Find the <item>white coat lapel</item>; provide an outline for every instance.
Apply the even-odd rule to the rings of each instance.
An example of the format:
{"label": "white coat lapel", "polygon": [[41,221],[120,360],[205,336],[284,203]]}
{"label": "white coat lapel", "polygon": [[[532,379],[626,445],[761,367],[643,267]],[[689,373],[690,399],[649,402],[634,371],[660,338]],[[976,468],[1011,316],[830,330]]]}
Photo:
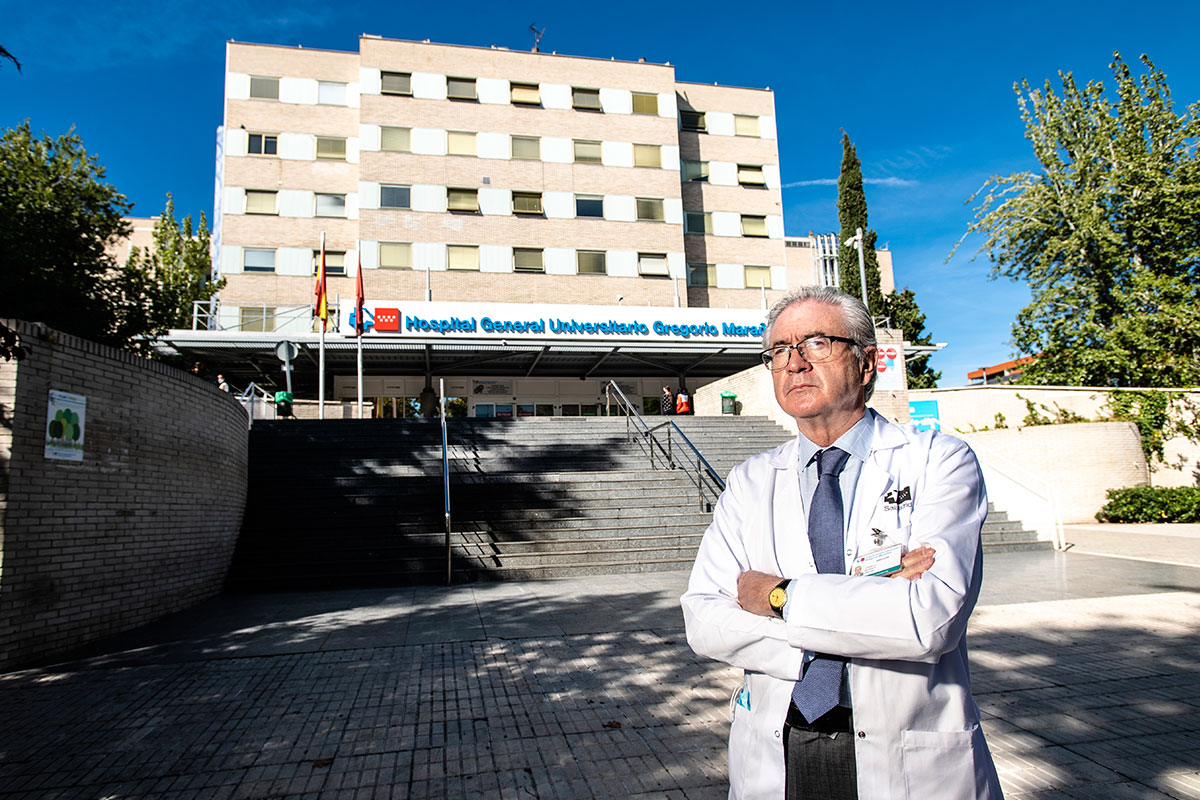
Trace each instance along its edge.
{"label": "white coat lapel", "polygon": [[870,411],[874,418],[874,426],[871,457],[864,463],[859,476],[849,517],[847,541],[847,572],[861,551],[866,552],[874,548],[872,539],[871,520],[876,510],[883,501],[884,494],[893,486],[895,469],[894,460],[899,452],[897,448],[907,441],[897,427],[875,412]]}
{"label": "white coat lapel", "polygon": [[771,466],[775,471],[771,515],[771,530],[775,531],[774,540],[777,575],[794,575],[815,571],[807,533],[807,527],[803,515],[796,463],[796,443],[794,439],[789,446],[781,448],[771,459]]}

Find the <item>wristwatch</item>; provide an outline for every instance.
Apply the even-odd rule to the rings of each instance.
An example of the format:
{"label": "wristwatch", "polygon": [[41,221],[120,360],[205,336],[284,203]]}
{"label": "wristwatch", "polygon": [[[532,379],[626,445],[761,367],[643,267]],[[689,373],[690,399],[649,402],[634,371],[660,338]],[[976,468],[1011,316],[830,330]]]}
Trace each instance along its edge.
{"label": "wristwatch", "polygon": [[783,619],[783,609],[788,600],[787,589],[790,579],[784,579],[769,593],[768,598],[769,605],[779,619]]}

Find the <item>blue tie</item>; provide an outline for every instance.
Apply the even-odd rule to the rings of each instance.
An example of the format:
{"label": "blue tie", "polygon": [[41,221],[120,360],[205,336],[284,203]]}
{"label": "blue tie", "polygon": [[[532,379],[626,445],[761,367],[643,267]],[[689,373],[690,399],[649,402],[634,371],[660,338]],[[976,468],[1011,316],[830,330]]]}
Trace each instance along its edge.
{"label": "blue tie", "polygon": [[[808,533],[816,567],[819,573],[845,574],[843,514],[844,509],[839,477],[850,454],[835,447],[816,453],[819,478],[809,512]],[[793,686],[792,701],[808,722],[812,722],[839,704],[844,658],[819,654],[808,665],[802,678]]]}

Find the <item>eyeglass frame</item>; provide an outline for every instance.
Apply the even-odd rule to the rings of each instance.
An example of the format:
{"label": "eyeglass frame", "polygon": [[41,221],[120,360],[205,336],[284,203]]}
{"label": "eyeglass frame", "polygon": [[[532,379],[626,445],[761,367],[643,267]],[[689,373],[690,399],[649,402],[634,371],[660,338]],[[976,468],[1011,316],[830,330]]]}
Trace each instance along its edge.
{"label": "eyeglass frame", "polygon": [[[805,357],[800,349],[805,343],[819,339],[826,339],[831,342],[838,341],[853,345],[858,344],[853,338],[831,335],[819,335],[808,337],[791,345],[778,345],[760,351],[760,357],[765,368],[773,372],[783,371],[791,362],[793,353],[800,352],[801,359],[808,363],[823,363],[833,357],[832,346],[829,356],[814,361]],[[783,365],[777,369],[772,367],[773,353],[781,349],[787,349],[787,358]]]}

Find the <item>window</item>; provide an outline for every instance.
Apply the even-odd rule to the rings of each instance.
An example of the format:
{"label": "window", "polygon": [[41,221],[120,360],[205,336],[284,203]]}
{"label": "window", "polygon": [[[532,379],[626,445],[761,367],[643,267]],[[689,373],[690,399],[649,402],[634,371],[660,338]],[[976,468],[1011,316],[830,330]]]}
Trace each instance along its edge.
{"label": "window", "polygon": [[539,85],[535,83],[520,83],[510,82],[510,100],[512,104],[533,105],[541,105],[540,99]]}
{"label": "window", "polygon": [[410,138],[411,128],[401,127],[381,126],[380,150],[390,152],[411,152]]}
{"label": "window", "polygon": [[602,111],[602,106],[600,100],[600,94],[598,89],[572,87],[572,104],[574,109]]}
{"label": "window", "polygon": [[661,149],[659,145],[653,144],[634,144],[634,165],[638,167],[661,167]]}
{"label": "window", "polygon": [[735,134],[739,136],[760,137],[758,116],[745,115],[734,115]]}
{"label": "window", "polygon": [[412,269],[412,243],[398,243],[380,242],[379,247],[379,267],[385,269]]}
{"label": "window", "polygon": [[658,115],[658,94],[650,93],[632,92],[632,109],[633,114]]}
{"label": "window", "polygon": [[689,211],[685,213],[685,233],[694,234],[707,234],[711,235],[713,233],[712,214],[709,212],[697,212]]}
{"label": "window", "polygon": [[411,74],[406,72],[397,72],[383,71],[381,74],[381,94],[390,95],[410,96],[412,92],[411,89]]}
{"label": "window", "polygon": [[636,215],[638,220],[655,221],[664,221],[663,199],[654,198],[636,198]]}
{"label": "window", "polygon": [[745,287],[757,289],[762,288],[772,289],[771,276],[771,268],[768,266],[745,266]]}
{"label": "window", "polygon": [[479,250],[478,246],[454,245],[447,245],[447,267],[451,270],[479,270]]}
{"label": "window", "polygon": [[327,194],[317,193],[315,196],[315,216],[320,217],[345,217],[345,195],[339,194]]}
{"label": "window", "polygon": [[334,105],[347,106],[347,84],[338,82],[318,81],[318,104]]}
{"label": "window", "polygon": [[448,99],[459,100],[477,100],[476,85],[475,78],[447,77],[447,95]]}
{"label": "window", "polygon": [[245,214],[277,214],[276,204],[277,192],[264,190],[245,190]]}
{"label": "window", "polygon": [[477,213],[479,209],[477,191],[476,189],[457,188],[447,188],[447,202],[448,210],[460,212],[470,212]]}
{"label": "window", "polygon": [[574,140],[574,161],[581,163],[602,163],[602,149],[600,141],[588,140]]}
{"label": "window", "polygon": [[518,272],[544,272],[543,250],[534,248],[514,248],[513,255],[513,262],[514,270]]}
{"label": "window", "polygon": [[279,96],[279,77],[251,76],[250,81],[250,98],[278,100]]}
{"label": "window", "polygon": [[681,177],[683,181],[707,181],[709,177],[709,163],[705,161],[682,160],[681,165]]}
{"label": "window", "polygon": [[680,117],[680,125],[682,130],[689,131],[703,132],[706,131],[706,122],[704,113],[690,110],[681,110],[679,111]]}
{"label": "window", "polygon": [[324,137],[318,136],[316,140],[316,156],[318,159],[341,160],[345,160],[346,156],[346,141],[344,138]]}
{"label": "window", "polygon": [[765,216],[741,215],[742,232],[743,236],[752,237],[764,237],[768,236]]}
{"label": "window", "polygon": [[[325,250],[326,276],[345,276],[345,251],[339,251]],[[317,249],[313,251],[312,268],[312,274],[316,275],[319,267],[321,250]]]}
{"label": "window", "polygon": [[409,186],[401,185],[380,185],[380,208],[410,209],[411,205],[411,190]]}
{"label": "window", "polygon": [[277,136],[273,134],[251,133],[248,138],[248,153],[256,155],[277,155]]}
{"label": "window", "polygon": [[540,141],[539,137],[520,136],[511,136],[511,157],[515,159],[540,160]]}
{"label": "window", "polygon": [[543,213],[542,196],[540,192],[526,192],[514,191],[512,194],[512,209],[515,214],[535,214],[539,215]]}
{"label": "window", "polygon": [[603,218],[603,197],[599,195],[576,195],[576,217],[592,217]]}
{"label": "window", "polygon": [[267,306],[241,306],[239,310],[239,322],[238,329],[243,331],[260,332],[269,332],[275,330],[275,322],[276,308]]}
{"label": "window", "polygon": [[762,166],[742,164],[738,164],[738,181],[740,185],[747,186],[765,186],[765,180]]}
{"label": "window", "polygon": [[453,131],[449,131],[447,135],[447,151],[449,155],[476,156],[476,134],[472,132]]}
{"label": "window", "polygon": [[256,248],[245,248],[243,252],[243,271],[248,272],[275,272],[276,249]]}
{"label": "window", "polygon": [[661,253],[639,253],[638,259],[639,265],[639,272],[642,275],[661,276],[668,276],[668,271],[666,255]]}
{"label": "window", "polygon": [[687,264],[687,286],[706,287],[716,285],[716,274],[715,265],[709,264]]}
{"label": "window", "polygon": [[593,251],[581,250],[577,252],[577,270],[579,274],[606,274],[606,263],[604,251]]}

